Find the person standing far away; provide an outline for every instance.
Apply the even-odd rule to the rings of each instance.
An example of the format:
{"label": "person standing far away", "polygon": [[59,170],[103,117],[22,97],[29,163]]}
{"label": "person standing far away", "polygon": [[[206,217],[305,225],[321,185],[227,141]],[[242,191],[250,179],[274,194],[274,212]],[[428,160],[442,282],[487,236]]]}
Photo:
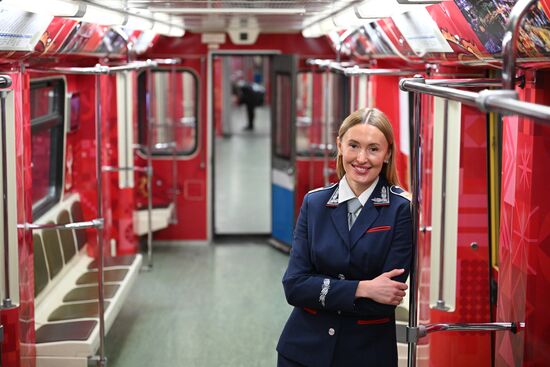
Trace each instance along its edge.
{"label": "person standing far away", "polygon": [[384,113],[376,108],[365,108],[352,113],[342,122],[336,142],[338,147],[337,164],[339,183],[312,191],[305,195],[295,229],[288,266],[282,281],[287,302],[294,307],[281,335],[277,346],[279,367],[398,367],[395,321],[395,308],[402,302],[407,287],[406,283],[412,256],[412,224],[409,198],[406,192],[398,186],[398,178],[395,165],[395,142],[391,125]]}
{"label": "person standing far away", "polygon": [[263,105],[264,99],[265,89],[261,85],[254,83],[250,83],[243,80],[239,80],[236,84],[234,88],[234,93],[236,93],[239,106],[245,104],[247,115],[247,124],[244,130],[249,131],[255,130],[254,129],[255,111],[256,107]]}

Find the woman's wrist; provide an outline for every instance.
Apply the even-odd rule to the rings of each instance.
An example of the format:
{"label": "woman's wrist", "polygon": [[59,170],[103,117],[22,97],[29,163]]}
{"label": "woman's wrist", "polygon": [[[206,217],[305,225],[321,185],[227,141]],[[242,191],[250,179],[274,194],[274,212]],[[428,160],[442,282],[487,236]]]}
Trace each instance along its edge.
{"label": "woman's wrist", "polygon": [[370,281],[366,280],[363,280],[358,283],[358,284],[356,292],[356,298],[368,298],[368,297],[369,289],[368,291]]}

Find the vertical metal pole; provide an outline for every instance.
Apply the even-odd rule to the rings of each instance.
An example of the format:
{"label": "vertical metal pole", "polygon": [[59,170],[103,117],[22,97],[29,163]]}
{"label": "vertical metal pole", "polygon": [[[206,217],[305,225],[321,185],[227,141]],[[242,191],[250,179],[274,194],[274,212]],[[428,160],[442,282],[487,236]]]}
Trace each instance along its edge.
{"label": "vertical metal pole", "polygon": [[[125,71],[122,74],[124,81],[123,86],[124,84],[124,126],[124,154],[125,158],[123,166],[126,167],[130,167],[130,163],[133,159],[133,152],[129,146],[129,132],[128,125],[133,123],[129,120],[128,107],[128,91],[129,79],[131,78],[131,74]],[[124,187],[127,188],[129,187],[129,177],[131,173],[129,170],[124,173],[125,180],[124,181]],[[130,57],[130,52],[128,49],[128,57]],[[119,174],[119,181],[120,179],[120,172]]]}
{"label": "vertical metal pole", "polygon": [[148,219],[147,226],[148,224],[147,239],[147,260],[148,258],[146,269],[149,270],[153,267],[152,250],[152,187],[153,169],[152,165],[153,143],[153,123],[151,115],[151,104],[153,103],[151,100],[152,96],[151,89],[151,70],[147,68],[146,75],[147,105],[146,109],[147,113],[147,132],[148,130],[147,139],[147,181],[148,203]]}
{"label": "vertical metal pole", "polygon": [[323,170],[324,186],[327,186],[329,183],[329,153],[328,149],[330,136],[329,131],[330,127],[331,109],[329,108],[330,100],[329,90],[331,89],[329,85],[330,79],[330,71],[327,67],[324,77],[324,112],[325,118],[324,129],[324,133],[323,156]]}
{"label": "vertical metal pole", "polygon": [[371,108],[373,107],[373,103],[372,98],[373,100],[372,93],[370,79],[370,75],[367,74],[366,77],[366,90],[367,96],[366,107]]}
{"label": "vertical metal pole", "polygon": [[[172,214],[171,224],[178,224],[177,207],[177,180],[178,176],[177,161],[177,129],[176,127],[180,122],[176,120],[177,112],[176,103],[179,102],[175,100],[177,90],[174,85],[174,92],[170,94],[174,97],[173,106],[172,133],[172,141],[173,145],[172,154],[172,199],[174,204],[174,208]],[[172,79],[173,83],[177,83],[175,64],[171,68]],[[185,119],[185,112],[183,117]]]}
{"label": "vertical metal pole", "polygon": [[[103,230],[101,225],[97,230],[96,234],[98,251],[98,298],[99,320],[99,334],[100,338],[99,353],[99,358],[97,362],[97,367],[102,367],[106,366],[106,362],[104,346],[105,342],[105,323],[104,316],[105,312],[104,301],[104,276],[103,272],[104,268]],[[96,114],[95,118],[96,130],[96,165],[97,187],[97,218],[103,218],[102,177],[102,147],[101,118],[102,114],[101,101],[101,75],[95,75],[96,93]]]}
{"label": "vertical metal pole", "polygon": [[6,127],[6,103],[7,91],[0,91],[0,110],[1,108],[0,117],[1,121],[2,167],[2,189],[3,211],[3,225],[4,257],[4,280],[5,296],[2,302],[2,307],[7,308],[11,307],[10,276],[9,267],[10,269],[9,256],[10,250],[9,246],[8,215],[8,201],[7,166],[7,151],[6,144],[7,146]]}
{"label": "vertical metal pole", "polygon": [[[422,153],[422,144],[421,135],[422,131],[421,108],[421,95],[418,93],[414,93],[414,111],[413,130],[414,138],[412,166],[412,186],[413,194],[411,203],[413,234],[413,255],[410,274],[409,323],[409,328],[416,328],[418,324],[417,315],[418,280],[419,258],[419,243],[421,195]],[[416,367],[416,341],[411,341],[408,346],[408,367]]]}
{"label": "vertical metal pole", "polygon": [[439,271],[438,294],[438,299],[435,307],[440,310],[448,310],[445,304],[445,301],[443,297],[444,287],[445,250],[446,218],[446,188],[447,166],[447,150],[448,128],[448,100],[444,98],[443,138],[442,170],[441,174],[442,180],[441,212],[440,215],[440,241],[439,248],[440,252],[439,257]]}

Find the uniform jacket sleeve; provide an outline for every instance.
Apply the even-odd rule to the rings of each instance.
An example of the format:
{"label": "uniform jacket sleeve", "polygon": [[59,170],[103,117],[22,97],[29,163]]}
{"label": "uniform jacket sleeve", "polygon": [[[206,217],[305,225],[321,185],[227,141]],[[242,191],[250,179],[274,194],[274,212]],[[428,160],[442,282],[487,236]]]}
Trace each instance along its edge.
{"label": "uniform jacket sleeve", "polygon": [[283,278],[283,285],[287,301],[291,305],[298,307],[304,307],[337,311],[355,312],[355,294],[359,280],[343,280],[318,273],[311,259],[311,244],[308,238],[308,204],[310,195],[306,195],[301,208],[294,233],[293,242],[287,270]]}
{"label": "uniform jacket sleeve", "polygon": [[[409,274],[412,254],[412,221],[410,207],[409,203],[404,202],[397,211],[396,228],[389,252],[384,263],[382,272],[387,272],[396,269],[406,269],[402,275],[391,279],[401,282],[405,282]],[[365,298],[359,298],[355,300],[356,309],[360,314],[371,315],[393,315],[395,310],[396,306],[379,303],[371,299]]]}

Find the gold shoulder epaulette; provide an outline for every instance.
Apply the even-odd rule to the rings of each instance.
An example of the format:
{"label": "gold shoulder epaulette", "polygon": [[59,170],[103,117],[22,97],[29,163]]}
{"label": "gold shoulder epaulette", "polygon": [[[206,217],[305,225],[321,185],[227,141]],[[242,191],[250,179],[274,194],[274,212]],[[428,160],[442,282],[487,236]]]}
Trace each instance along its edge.
{"label": "gold shoulder epaulette", "polygon": [[400,186],[394,185],[390,187],[390,192],[394,194],[402,197],[410,201],[412,200],[412,194],[406,191],[402,188]]}

